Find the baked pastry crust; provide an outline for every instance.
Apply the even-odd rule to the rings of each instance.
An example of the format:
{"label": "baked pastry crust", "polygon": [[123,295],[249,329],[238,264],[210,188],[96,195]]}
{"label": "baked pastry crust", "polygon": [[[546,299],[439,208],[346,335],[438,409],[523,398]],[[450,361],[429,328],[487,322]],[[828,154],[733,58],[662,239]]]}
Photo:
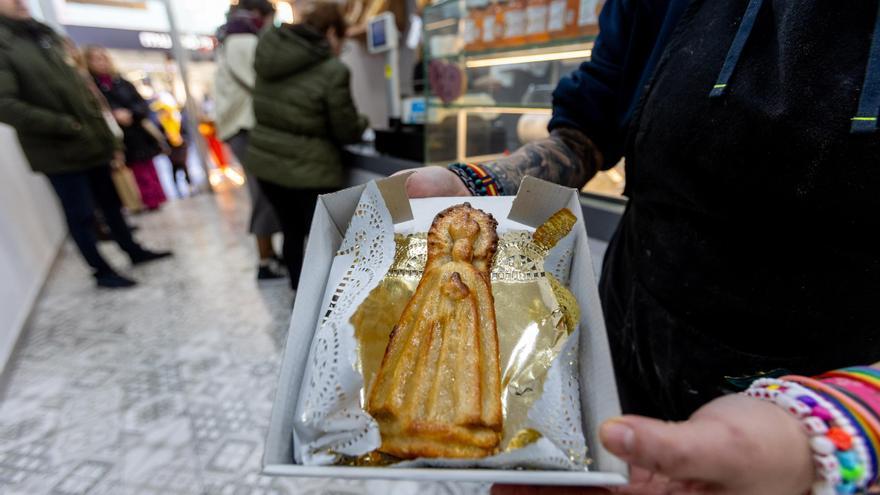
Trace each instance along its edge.
{"label": "baked pastry crust", "polygon": [[428,256],[422,279],[392,333],[380,368],[369,395],[367,410],[379,423],[382,439],[380,451],[405,459],[421,457],[476,458],[487,456],[497,452],[502,429],[501,386],[498,339],[490,277],[490,272],[498,241],[494,217],[465,203],[445,210],[437,215],[428,234]]}
{"label": "baked pastry crust", "polygon": [[577,217],[567,208],[563,208],[552,215],[549,219],[536,229],[532,237],[535,243],[547,250],[552,249],[556,244],[570,233],[577,221]]}

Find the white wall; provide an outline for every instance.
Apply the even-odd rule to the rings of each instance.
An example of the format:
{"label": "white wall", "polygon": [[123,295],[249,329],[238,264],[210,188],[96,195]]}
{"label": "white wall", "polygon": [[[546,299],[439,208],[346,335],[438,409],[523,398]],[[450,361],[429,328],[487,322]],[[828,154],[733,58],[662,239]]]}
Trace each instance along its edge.
{"label": "white wall", "polygon": [[[349,67],[351,74],[352,95],[359,112],[369,118],[371,127],[377,129],[389,129],[388,118],[389,114],[388,93],[385,80],[385,55],[381,54],[375,55],[368,53],[367,48],[360,41],[348,40],[340,58]],[[403,46],[400,51],[399,68],[398,74],[401,86],[402,96],[412,95],[413,68],[415,64],[416,53]]]}
{"label": "white wall", "polygon": [[384,55],[370,55],[362,43],[348,40],[340,58],[349,68],[351,75],[352,98],[360,113],[368,117],[372,128],[388,129],[388,101],[384,72]]}
{"label": "white wall", "polygon": [[50,186],[44,177],[32,173],[22,153],[14,131],[7,126],[0,124],[0,169],[4,177],[0,181],[0,372],[5,365],[66,234],[66,229],[61,212]]}

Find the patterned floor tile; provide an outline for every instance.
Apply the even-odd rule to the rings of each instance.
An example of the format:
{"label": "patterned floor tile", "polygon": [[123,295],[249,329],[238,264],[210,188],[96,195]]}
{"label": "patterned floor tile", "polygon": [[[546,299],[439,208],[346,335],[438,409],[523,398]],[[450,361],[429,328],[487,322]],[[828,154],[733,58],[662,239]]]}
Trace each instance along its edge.
{"label": "patterned floor tile", "polygon": [[100,247],[114,265],[142,282],[136,289],[120,292],[94,290],[88,271],[69,241],[63,248],[7,373],[0,401],[0,493],[11,495],[346,495],[362,494],[401,495],[468,495],[487,492],[487,487],[468,484],[415,483],[274,478],[261,475],[261,459],[293,297],[285,283],[258,285],[254,277],[256,257],[253,240],[246,233],[248,210],[243,190],[214,195],[204,195],[168,204],[161,212],[138,216],[132,220],[141,227],[136,236],[149,247],[174,249],[175,257],[167,261],[131,268],[124,253],[110,243]]}

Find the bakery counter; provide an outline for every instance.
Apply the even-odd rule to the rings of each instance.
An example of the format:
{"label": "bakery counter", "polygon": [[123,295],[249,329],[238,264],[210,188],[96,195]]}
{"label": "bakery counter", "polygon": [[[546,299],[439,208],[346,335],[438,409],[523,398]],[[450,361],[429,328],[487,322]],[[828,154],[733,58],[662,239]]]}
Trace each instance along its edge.
{"label": "bakery counter", "polygon": [[[354,185],[362,184],[372,180],[384,178],[400,171],[423,166],[422,163],[402,159],[382,154],[376,151],[370,143],[346,146],[344,158],[350,171],[349,184]],[[616,229],[626,204],[626,200],[621,198],[591,193],[581,193],[580,202],[584,216],[587,221],[587,231],[590,238],[597,243],[594,249],[599,248],[605,249],[600,244],[608,242]],[[601,253],[594,253],[596,258],[601,259]]]}
{"label": "bakery counter", "polygon": [[372,144],[358,144],[345,146],[343,157],[347,166],[351,170],[350,185],[358,185],[376,179],[387,177],[400,171],[423,166],[423,163],[403,159],[380,153],[376,151]]}

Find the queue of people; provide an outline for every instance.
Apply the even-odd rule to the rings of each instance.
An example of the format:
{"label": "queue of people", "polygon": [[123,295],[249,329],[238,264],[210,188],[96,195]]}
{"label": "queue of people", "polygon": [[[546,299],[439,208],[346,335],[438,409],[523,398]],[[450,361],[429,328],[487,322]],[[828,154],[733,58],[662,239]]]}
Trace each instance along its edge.
{"label": "queue of people", "polygon": [[338,58],[348,27],[339,4],[319,1],[305,13],[301,23],[277,27],[268,25],[275,8],[268,0],[243,0],[229,13],[229,21],[220,31],[219,67],[216,77],[218,130],[245,166],[253,205],[250,231],[257,237],[260,259],[258,278],[272,278],[283,269],[274,262],[277,258],[271,243],[271,235],[281,230],[284,237],[282,256],[286,273],[294,290],[298,284],[306,238],[318,196],[342,188],[345,179],[340,146],[359,141],[368,124],[366,118],[358,114],[351,95],[349,70]]}
{"label": "queue of people", "polygon": [[[267,0],[241,0],[228,16],[228,22],[218,30],[217,68],[214,84],[216,95],[216,124],[218,137],[225,142],[240,161],[244,159],[248,146],[250,133],[256,124],[252,102],[256,76],[254,60],[260,33],[264,27],[270,25],[275,12],[274,5]],[[258,258],[257,280],[281,279],[287,276],[284,262],[275,250],[272,237],[281,231],[280,224],[273,208],[259,186],[255,177],[245,169],[252,208],[249,231],[256,239]]]}
{"label": "queue of people", "polygon": [[[232,7],[226,24],[219,29],[216,116],[217,134],[244,165],[252,204],[250,231],[256,237],[258,255],[257,280],[288,279],[295,290],[301,268],[305,241],[317,197],[345,185],[340,146],[358,141],[368,123],[358,114],[350,94],[348,69],[337,59],[348,27],[338,4],[318,1],[298,25],[273,26],[274,6],[269,0],[242,0]],[[120,196],[155,212],[167,199],[153,161],[160,153],[170,156],[175,187],[179,171],[190,184],[186,166],[187,144],[179,112],[157,100],[151,105],[116,69],[107,49],[92,44],[83,50],[32,18],[22,0],[3,0],[1,45],[9,55],[1,60],[5,86],[0,103],[0,121],[14,126],[33,170],[46,173],[61,199],[73,237],[101,287],[130,287],[135,282],[114,271],[96,249],[96,226],[105,227],[136,263],[152,260],[153,254],[137,246],[120,211]],[[130,200],[128,193],[111,179],[111,168],[135,178],[137,201]],[[95,176],[89,184],[71,184],[60,172],[86,171]],[[274,249],[272,236],[283,232],[284,240],[281,256]],[[55,81],[65,89],[58,94],[46,81]],[[279,114],[276,110],[280,103],[289,111]],[[159,252],[154,255],[165,258],[171,253]],[[28,57],[40,54],[32,63]]]}
{"label": "queue of people", "polygon": [[[126,288],[137,284],[134,280],[122,275],[108,263],[98,250],[95,228],[96,208],[100,210],[112,237],[135,265],[171,257],[171,252],[146,249],[135,240],[121,210],[122,206],[111,177],[111,168],[124,166],[119,157],[124,145],[114,134],[106,119],[105,108],[82,75],[67,59],[64,41],[49,27],[32,19],[26,5],[19,0],[0,0],[0,121],[10,125],[16,130],[22,148],[33,170],[47,176],[62,206],[70,233],[82,256],[92,269],[97,286],[108,288]],[[125,127],[135,124],[133,113],[119,102],[108,102],[120,126]]]}

